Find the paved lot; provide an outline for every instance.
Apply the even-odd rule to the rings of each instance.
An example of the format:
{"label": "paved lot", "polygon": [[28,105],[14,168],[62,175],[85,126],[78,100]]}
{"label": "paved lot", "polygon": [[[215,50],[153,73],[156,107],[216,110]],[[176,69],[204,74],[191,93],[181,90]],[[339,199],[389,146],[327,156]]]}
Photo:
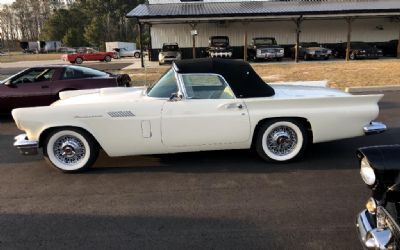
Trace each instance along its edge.
{"label": "paved lot", "polygon": [[9,117],[1,117],[0,127],[0,249],[220,249],[360,249],[354,225],[355,214],[362,209],[369,193],[359,176],[357,163],[353,152],[359,146],[400,143],[400,93],[388,92],[381,105],[380,119],[392,128],[383,134],[314,145],[302,161],[284,165],[266,164],[247,150],[117,158],[111,159],[103,155],[91,171],[79,174],[63,174],[47,166],[40,156],[22,157],[12,147],[13,136],[18,132]]}

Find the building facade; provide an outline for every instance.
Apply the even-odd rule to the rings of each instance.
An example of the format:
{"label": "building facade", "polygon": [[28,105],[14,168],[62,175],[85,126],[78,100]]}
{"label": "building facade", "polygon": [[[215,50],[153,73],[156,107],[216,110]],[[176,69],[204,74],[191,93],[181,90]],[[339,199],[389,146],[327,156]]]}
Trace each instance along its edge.
{"label": "building facade", "polygon": [[[294,47],[298,34],[301,42],[315,42],[330,46],[339,43],[346,42],[350,31],[351,41],[361,41],[379,45],[398,39],[400,35],[400,0],[354,0],[276,1],[248,0],[244,1],[234,0],[223,1],[213,0],[192,1],[178,0],[149,0],[148,4],[139,6],[130,12],[127,16],[136,18],[141,22],[150,26],[152,60],[156,60],[158,52],[163,43],[177,42],[182,49],[184,58],[191,58],[193,49],[193,38],[190,32],[195,29],[197,33],[195,40],[196,53],[198,57],[205,56],[204,52],[208,45],[210,36],[228,36],[234,51],[234,57],[243,59],[245,43],[255,37],[275,37],[278,43],[286,48]],[[301,19],[301,24],[298,28],[296,21]],[[289,56],[290,49],[286,49],[286,55]]]}

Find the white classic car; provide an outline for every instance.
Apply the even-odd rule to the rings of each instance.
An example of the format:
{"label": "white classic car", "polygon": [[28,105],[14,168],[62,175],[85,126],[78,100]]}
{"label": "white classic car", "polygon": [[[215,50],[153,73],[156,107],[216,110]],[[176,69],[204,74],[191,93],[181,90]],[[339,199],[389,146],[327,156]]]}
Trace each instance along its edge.
{"label": "white classic car", "polygon": [[42,147],[45,158],[55,167],[65,172],[71,172],[89,168],[95,161],[101,148],[111,157],[135,155],[172,153],[195,151],[254,148],[262,158],[269,161],[284,162],[299,158],[311,142],[316,143],[382,132],[387,128],[383,123],[372,122],[379,114],[378,102],[384,95],[352,95],[338,90],[320,87],[278,85],[271,87],[262,80],[248,63],[238,60],[210,59],[178,60],[152,87],[110,88],[62,92],[59,100],[50,106],[30,108],[14,109],[12,114],[17,126],[26,133],[16,137],[14,146],[26,155],[38,153],[38,148]]}

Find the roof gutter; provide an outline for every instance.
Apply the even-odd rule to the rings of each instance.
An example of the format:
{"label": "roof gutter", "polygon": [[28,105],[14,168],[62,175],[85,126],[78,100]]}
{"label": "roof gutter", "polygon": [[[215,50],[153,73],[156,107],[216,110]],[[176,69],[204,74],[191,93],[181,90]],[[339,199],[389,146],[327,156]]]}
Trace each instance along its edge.
{"label": "roof gutter", "polygon": [[[254,21],[277,20],[283,21],[286,20],[290,20],[294,18],[298,18],[300,15],[271,15],[269,16],[251,16],[229,17],[174,17],[154,17],[150,18],[148,17],[144,17],[140,19],[141,22],[156,23],[182,23],[195,21],[200,22],[220,21],[224,20],[239,21]],[[387,13],[379,13],[347,14],[343,14],[337,15],[333,14],[317,15],[303,15],[303,19],[309,20],[318,19],[336,19],[348,17],[360,18],[375,17],[383,17],[400,16],[400,10],[399,12]],[[138,20],[140,18],[134,17]]]}

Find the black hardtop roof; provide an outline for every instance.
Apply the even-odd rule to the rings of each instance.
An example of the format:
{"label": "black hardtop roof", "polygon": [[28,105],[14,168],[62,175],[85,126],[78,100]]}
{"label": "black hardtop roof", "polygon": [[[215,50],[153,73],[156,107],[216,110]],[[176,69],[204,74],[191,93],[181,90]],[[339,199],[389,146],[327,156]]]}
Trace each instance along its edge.
{"label": "black hardtop roof", "polygon": [[241,60],[214,58],[203,58],[199,59],[192,59],[175,61],[174,68],[178,73],[184,74],[197,73],[197,74],[206,73],[218,74],[224,77],[238,98],[268,97],[273,96],[275,93],[273,88],[266,84],[248,63]]}

